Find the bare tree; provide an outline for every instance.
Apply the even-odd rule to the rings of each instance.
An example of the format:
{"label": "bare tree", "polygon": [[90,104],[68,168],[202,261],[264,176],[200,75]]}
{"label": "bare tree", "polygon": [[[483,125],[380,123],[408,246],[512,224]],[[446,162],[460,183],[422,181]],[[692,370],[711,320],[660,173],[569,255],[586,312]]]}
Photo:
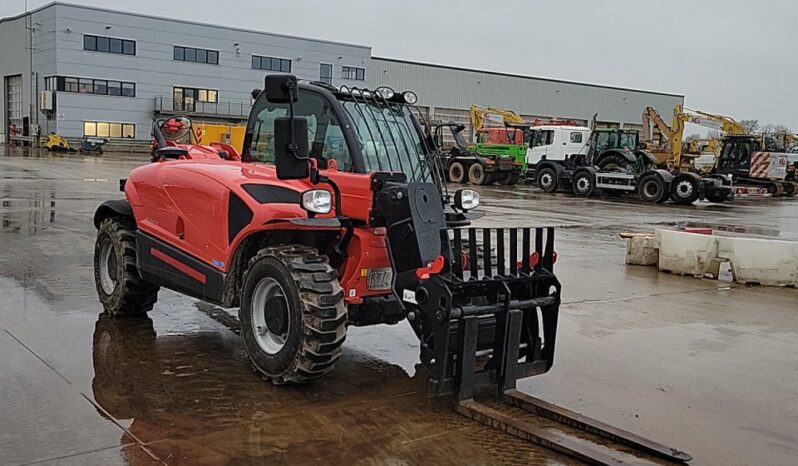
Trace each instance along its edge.
{"label": "bare tree", "polygon": [[739,123],[743,126],[746,132],[746,133],[750,134],[754,133],[758,131],[760,126],[758,120],[741,120]]}

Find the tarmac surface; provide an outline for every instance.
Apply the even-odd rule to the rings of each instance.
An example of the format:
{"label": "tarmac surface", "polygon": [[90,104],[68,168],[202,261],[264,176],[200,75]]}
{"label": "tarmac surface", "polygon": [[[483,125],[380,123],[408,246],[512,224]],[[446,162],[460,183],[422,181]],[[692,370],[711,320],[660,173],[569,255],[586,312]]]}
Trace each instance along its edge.
{"label": "tarmac surface", "polygon": [[[274,387],[262,381],[249,366],[240,340],[235,310],[223,310],[163,289],[149,318],[114,319],[102,314],[93,282],[94,209],[103,201],[120,197],[117,180],[148,160],[146,156],[25,155],[20,149],[0,146],[0,445],[1,465],[168,464],[573,464],[571,460],[477,424],[453,412],[447,402],[426,398],[424,369],[418,366],[418,342],[407,324],[350,329],[342,359],[325,379],[303,387]],[[755,236],[798,240],[798,199],[737,199],[732,205],[653,205],[626,198],[578,199],[568,195],[547,195],[528,186],[482,188],[482,211],[488,213],[477,225],[559,227],[557,273],[564,286],[555,367],[547,374],[519,382],[523,391],[685,451],[696,457],[692,464],[794,464],[798,453],[798,289],[755,287],[658,273],[656,269],[624,265],[625,243],[617,237],[620,230],[647,230],[674,225],[707,225]]]}

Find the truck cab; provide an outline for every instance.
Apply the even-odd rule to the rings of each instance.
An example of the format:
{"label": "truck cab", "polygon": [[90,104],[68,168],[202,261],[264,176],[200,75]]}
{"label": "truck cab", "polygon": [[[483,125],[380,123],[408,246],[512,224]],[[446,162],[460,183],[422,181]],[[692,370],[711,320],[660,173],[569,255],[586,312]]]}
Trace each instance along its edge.
{"label": "truck cab", "polygon": [[533,169],[536,164],[542,160],[564,161],[570,156],[576,154],[586,154],[591,133],[590,128],[582,126],[535,126],[530,128],[529,135],[529,146],[526,156],[528,167]]}

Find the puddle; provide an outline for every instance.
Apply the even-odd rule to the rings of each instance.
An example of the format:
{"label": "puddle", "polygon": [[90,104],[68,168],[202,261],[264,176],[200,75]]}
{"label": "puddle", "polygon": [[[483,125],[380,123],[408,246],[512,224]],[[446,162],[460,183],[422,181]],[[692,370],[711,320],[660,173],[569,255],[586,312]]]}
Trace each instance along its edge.
{"label": "puddle", "polygon": [[56,196],[55,191],[33,193],[33,199],[12,199],[6,198],[0,201],[0,234],[14,234],[24,236],[33,236],[56,221]]}

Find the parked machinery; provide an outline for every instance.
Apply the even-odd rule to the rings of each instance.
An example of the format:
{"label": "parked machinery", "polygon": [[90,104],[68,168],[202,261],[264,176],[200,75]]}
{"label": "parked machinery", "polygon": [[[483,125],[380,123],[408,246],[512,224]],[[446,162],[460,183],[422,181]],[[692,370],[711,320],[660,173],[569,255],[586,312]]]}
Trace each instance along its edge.
{"label": "parked machinery", "polygon": [[[715,202],[723,202],[731,196],[731,183],[727,177],[719,175],[702,177],[694,173],[656,168],[656,158],[642,147],[639,141],[639,134],[636,130],[618,129],[596,129],[592,131],[587,127],[573,126],[541,126],[531,128],[531,146],[527,155],[528,167],[527,176],[534,177],[539,187],[546,192],[569,190],[581,197],[587,197],[601,191],[616,195],[637,191],[641,198],[649,202],[661,203],[670,199],[679,204],[691,204],[700,198]],[[585,141],[581,145],[577,141]]]}
{"label": "parked machinery", "polygon": [[721,151],[711,172],[716,174],[730,176],[734,179],[735,190],[736,194],[770,194],[774,196],[794,196],[798,191],[798,178],[796,174],[798,170],[798,158],[792,154],[770,150],[768,135],[730,135],[723,138]]}
{"label": "parked machinery", "polygon": [[[474,151],[483,154],[492,154],[511,157],[520,165],[522,174],[526,172],[526,152],[528,148],[526,133],[528,128],[533,125],[512,110],[480,106],[473,103],[470,108],[470,118],[476,141],[472,147]],[[499,180],[501,184],[514,184],[520,177]],[[487,123],[492,122],[498,126],[489,127]]]}
{"label": "parked machinery", "polygon": [[[448,181],[454,183],[463,183],[467,182],[473,185],[487,185],[498,181],[502,184],[513,184],[521,177],[521,166],[512,157],[499,154],[478,152],[467,145],[463,135],[464,125],[452,122],[433,125],[434,142],[441,155],[444,172]],[[452,140],[453,144],[447,144],[444,140]]]}
{"label": "parked machinery", "polygon": [[[692,161],[693,157],[685,157],[688,151],[693,152],[701,147],[692,148],[685,145],[684,136],[685,124],[689,122],[707,128],[722,131],[728,135],[745,134],[746,130],[742,125],[731,117],[695,110],[686,109],[681,105],[676,105],[673,111],[673,117],[670,127],[653,107],[647,107],[643,114],[643,137],[645,142],[652,146],[648,149],[657,157],[657,164],[685,171],[693,171]],[[708,140],[705,145],[706,150],[716,151],[720,146],[717,140]],[[656,128],[665,139],[655,143],[652,128]]]}

